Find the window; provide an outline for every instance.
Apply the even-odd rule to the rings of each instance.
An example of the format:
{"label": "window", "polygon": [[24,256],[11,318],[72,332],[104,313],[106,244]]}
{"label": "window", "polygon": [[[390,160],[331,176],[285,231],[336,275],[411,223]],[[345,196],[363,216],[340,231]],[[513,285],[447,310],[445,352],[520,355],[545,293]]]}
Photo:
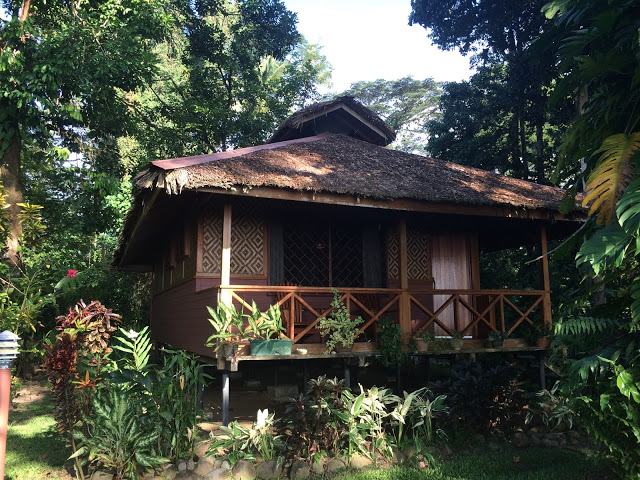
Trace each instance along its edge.
{"label": "window", "polygon": [[363,250],[362,229],[343,225],[325,225],[297,224],[295,225],[284,225],[282,232],[283,260],[283,270],[284,281],[297,285],[306,286],[362,287],[364,275],[363,268]]}

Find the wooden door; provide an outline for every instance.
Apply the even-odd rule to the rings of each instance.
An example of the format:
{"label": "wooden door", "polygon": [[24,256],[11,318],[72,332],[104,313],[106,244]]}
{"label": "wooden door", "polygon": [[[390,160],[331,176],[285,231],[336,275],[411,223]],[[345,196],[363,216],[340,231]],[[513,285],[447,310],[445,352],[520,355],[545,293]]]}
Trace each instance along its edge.
{"label": "wooden door", "polygon": [[[472,289],[470,242],[468,235],[462,234],[437,234],[432,236],[432,271],[435,289]],[[455,330],[454,304],[452,303],[445,308],[438,316],[441,322],[450,328]],[[471,322],[471,313],[461,305],[458,306],[458,329],[460,330]],[[434,295],[434,312],[439,308],[449,299],[451,295]],[[442,329],[436,326],[435,335],[442,335],[447,334]],[[469,295],[461,297],[470,304],[471,300]]]}

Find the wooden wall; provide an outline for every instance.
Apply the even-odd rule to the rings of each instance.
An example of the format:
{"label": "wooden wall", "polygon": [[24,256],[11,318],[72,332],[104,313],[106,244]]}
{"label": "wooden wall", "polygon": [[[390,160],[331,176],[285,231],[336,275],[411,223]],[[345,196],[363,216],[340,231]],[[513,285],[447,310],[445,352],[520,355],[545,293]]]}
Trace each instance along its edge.
{"label": "wooden wall", "polygon": [[208,315],[206,306],[216,306],[217,290],[213,289],[196,293],[195,288],[196,279],[192,279],[153,297],[151,328],[153,340],[203,355],[214,356],[212,349],[205,347],[204,342],[214,332],[207,319]]}

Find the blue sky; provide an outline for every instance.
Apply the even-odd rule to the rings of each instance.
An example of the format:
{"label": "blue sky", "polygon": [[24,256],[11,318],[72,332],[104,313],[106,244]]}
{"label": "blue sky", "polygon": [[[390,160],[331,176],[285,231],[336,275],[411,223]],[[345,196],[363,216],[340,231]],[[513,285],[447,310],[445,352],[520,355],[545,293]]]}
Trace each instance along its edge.
{"label": "blue sky", "polygon": [[322,52],[333,66],[333,91],[343,91],[353,82],[361,80],[374,80],[380,78],[391,80],[410,75],[417,79],[432,77],[438,81],[458,81],[470,78],[469,60],[456,52],[444,52],[431,45],[424,28],[417,25],[409,27],[410,0],[283,0],[287,7],[298,14],[298,29],[309,41],[323,46]]}

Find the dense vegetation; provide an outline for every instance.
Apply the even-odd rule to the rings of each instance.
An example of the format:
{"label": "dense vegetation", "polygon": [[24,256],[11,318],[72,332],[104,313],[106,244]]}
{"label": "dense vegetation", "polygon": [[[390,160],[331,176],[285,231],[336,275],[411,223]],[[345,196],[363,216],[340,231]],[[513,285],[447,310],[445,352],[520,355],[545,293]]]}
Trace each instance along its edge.
{"label": "dense vegetation", "polygon": [[[149,160],[225,150],[262,142],[291,110],[318,99],[318,86],[330,82],[330,67],[316,46],[306,43],[296,29],[296,16],[278,0],[209,1],[159,0],[108,0],[69,2],[3,0],[0,28],[0,242],[7,261],[0,263],[0,327],[22,335],[26,347],[18,366],[22,371],[38,360],[45,343],[52,343],[55,318],[82,298],[101,301],[124,315],[124,326],[139,328],[146,324],[149,277],[106,270],[132,191],[131,175]],[[570,257],[555,258],[558,284],[565,285],[556,314],[556,343],[567,355],[555,358],[555,367],[563,379],[558,390],[594,437],[608,448],[622,474],[634,479],[640,472],[640,373],[639,356],[640,282],[637,278],[640,229],[640,87],[640,6],[633,0],[594,2],[580,0],[472,2],[412,0],[411,22],[425,27],[434,44],[472,54],[477,73],[467,82],[440,84],[408,78],[392,81],[358,82],[348,91],[404,132],[394,146],[531,180],[569,187],[567,209],[580,191],[592,217],[583,229],[558,251]],[[488,283],[500,283],[497,272],[518,275],[518,251],[491,258]],[[134,378],[139,402],[162,385],[162,374],[157,385]],[[77,346],[76,331],[58,338],[69,356]],[[94,388],[95,359],[87,362],[84,388]],[[97,404],[125,404],[112,392],[96,395]],[[83,415],[81,399],[71,410],[64,432]],[[89,449],[101,436],[84,429],[84,441]],[[171,443],[174,432],[155,432],[159,444]],[[126,422],[136,413],[124,407],[116,413]],[[71,387],[66,383],[57,386],[63,399]],[[173,455],[168,447],[155,452],[158,457]],[[576,274],[585,279],[576,289]],[[142,455],[140,465],[154,461]],[[111,413],[98,407],[94,415]],[[76,308],[100,308],[93,303]],[[170,361],[158,369],[174,368]]]}

